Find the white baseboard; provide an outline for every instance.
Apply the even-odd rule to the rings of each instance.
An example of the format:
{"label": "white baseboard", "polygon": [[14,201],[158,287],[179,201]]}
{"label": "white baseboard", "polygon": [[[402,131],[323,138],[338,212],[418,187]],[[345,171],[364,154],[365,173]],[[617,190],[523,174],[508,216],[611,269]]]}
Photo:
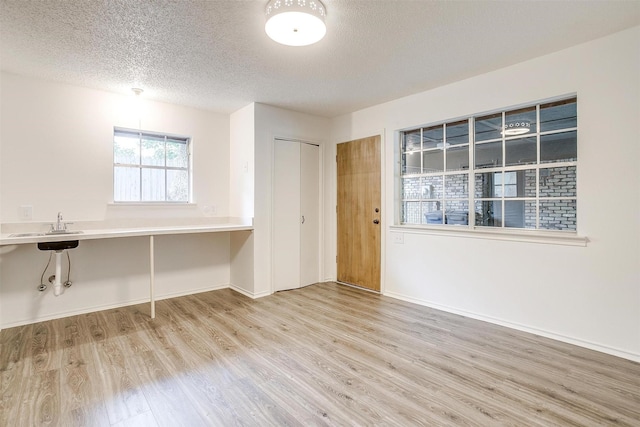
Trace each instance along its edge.
{"label": "white baseboard", "polygon": [[273,293],[269,291],[265,291],[257,293],[250,292],[243,289],[235,285],[231,284],[229,288],[239,293],[252,299],[255,299],[264,297],[272,294]]}
{"label": "white baseboard", "polygon": [[612,355],[640,363],[640,354],[634,353],[604,345],[539,329],[493,317],[479,314],[443,305],[393,292],[386,292],[382,295],[409,302],[466,317],[475,319],[521,331],[530,333],[574,345]]}
{"label": "white baseboard", "polygon": [[[2,330],[14,327],[73,316],[107,310],[125,307],[139,304],[150,303],[148,297],[113,304],[97,305],[76,310],[66,311],[38,317],[35,319],[25,319],[14,322],[3,324],[0,328]],[[205,292],[229,288],[228,284],[223,285],[218,285],[209,287],[205,287],[192,290],[165,294],[156,296],[156,301]]]}
{"label": "white baseboard", "polygon": [[211,287],[205,287],[199,288],[192,290],[177,292],[170,293],[159,296],[156,297],[156,301],[161,300],[184,296],[190,295],[217,290],[230,288],[230,284],[225,284],[223,285],[218,285]]}

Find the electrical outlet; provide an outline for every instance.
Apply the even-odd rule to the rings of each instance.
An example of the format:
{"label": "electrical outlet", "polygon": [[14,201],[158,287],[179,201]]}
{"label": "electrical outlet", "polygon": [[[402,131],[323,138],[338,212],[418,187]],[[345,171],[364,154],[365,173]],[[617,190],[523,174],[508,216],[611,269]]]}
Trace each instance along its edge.
{"label": "electrical outlet", "polygon": [[217,210],[216,205],[206,205],[208,206],[204,206],[203,211],[204,215],[207,216],[215,216],[217,212]]}
{"label": "electrical outlet", "polygon": [[33,218],[33,207],[29,205],[24,205],[19,207],[19,219],[22,221],[31,221]]}
{"label": "electrical outlet", "polygon": [[393,237],[393,243],[398,244],[404,244],[404,233],[396,232],[392,233],[391,233]]}

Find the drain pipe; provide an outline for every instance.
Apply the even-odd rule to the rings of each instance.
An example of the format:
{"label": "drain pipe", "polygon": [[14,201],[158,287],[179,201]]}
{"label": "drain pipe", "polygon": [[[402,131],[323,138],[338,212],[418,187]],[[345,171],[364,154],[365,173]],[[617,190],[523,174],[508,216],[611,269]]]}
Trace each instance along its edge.
{"label": "drain pipe", "polygon": [[62,275],[61,260],[63,250],[55,250],[55,280],[53,285],[54,289],[53,290],[54,296],[60,296],[64,291],[61,280]]}

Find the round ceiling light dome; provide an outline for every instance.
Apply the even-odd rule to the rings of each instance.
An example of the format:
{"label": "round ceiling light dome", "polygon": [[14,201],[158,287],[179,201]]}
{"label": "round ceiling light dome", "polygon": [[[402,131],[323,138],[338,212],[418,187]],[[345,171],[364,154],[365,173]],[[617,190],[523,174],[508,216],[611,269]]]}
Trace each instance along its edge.
{"label": "round ceiling light dome", "polygon": [[531,123],[527,120],[520,120],[518,121],[514,121],[508,122],[504,125],[503,129],[502,134],[506,136],[511,136],[524,134],[530,132],[531,128]]}
{"label": "round ceiling light dome", "polygon": [[326,33],[325,16],[326,18],[326,10],[323,4],[318,0],[270,0],[267,4],[265,11],[266,18],[265,31],[270,38],[279,43],[290,46],[306,46],[320,41]]}

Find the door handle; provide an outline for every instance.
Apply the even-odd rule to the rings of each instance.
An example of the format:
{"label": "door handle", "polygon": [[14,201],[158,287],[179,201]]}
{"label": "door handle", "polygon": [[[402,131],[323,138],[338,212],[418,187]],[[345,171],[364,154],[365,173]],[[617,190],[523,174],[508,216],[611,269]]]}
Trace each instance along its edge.
{"label": "door handle", "polygon": [[300,223],[304,224],[305,222],[305,218],[303,214],[302,217],[302,222]]}
{"label": "door handle", "polygon": [[373,222],[375,224],[379,224],[379,220],[378,219],[374,219]]}

